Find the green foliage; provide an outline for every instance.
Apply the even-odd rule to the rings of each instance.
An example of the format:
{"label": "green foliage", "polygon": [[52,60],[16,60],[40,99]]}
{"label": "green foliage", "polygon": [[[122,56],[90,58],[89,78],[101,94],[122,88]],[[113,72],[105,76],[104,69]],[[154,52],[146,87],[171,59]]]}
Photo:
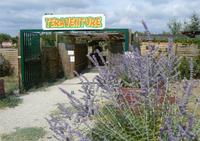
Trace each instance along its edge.
{"label": "green foliage", "polygon": [[[194,44],[198,46],[199,49],[200,47],[200,38],[191,38],[179,36],[175,36],[177,37],[174,37],[174,41],[175,43],[179,43],[184,44],[189,46],[190,45]],[[152,42],[166,42],[164,43],[168,42],[168,41],[167,37],[166,39],[153,38]]]}
{"label": "green foliage", "polygon": [[169,35],[170,33],[166,31],[163,31],[162,34],[165,35]]}
{"label": "green foliage", "polygon": [[18,36],[14,36],[16,37],[12,37],[12,39],[11,39],[13,43],[16,43],[17,45],[18,41]]}
{"label": "green foliage", "polygon": [[[189,58],[183,57],[180,62],[179,69],[178,69],[180,73],[180,77],[182,80],[185,76],[188,80],[190,77],[190,67]],[[193,57],[193,63],[192,61],[193,65],[193,78],[196,79],[200,79],[200,55],[197,55],[199,56]]]}
{"label": "green foliage", "polygon": [[155,109],[148,107],[144,107],[140,106],[140,112],[138,112],[138,114],[134,113],[132,109],[127,105],[122,109],[111,106],[105,105],[96,117],[95,120],[96,121],[94,126],[91,132],[90,138],[94,141],[101,141],[105,139],[109,141],[121,141],[125,140],[130,141],[144,141],[149,140],[156,141],[159,135],[160,127],[162,120],[160,114],[163,112],[153,112]]}
{"label": "green foliage", "polygon": [[[11,80],[8,81],[4,80],[5,92],[8,96],[9,95],[13,94],[13,91],[19,89],[19,85],[17,80],[9,81]],[[16,79],[17,78],[11,77],[12,78]]]}
{"label": "green foliage", "polygon": [[30,127],[32,128],[27,128],[17,129],[16,132],[10,133],[11,134],[2,135],[1,139],[3,140],[1,141],[37,141],[42,138],[43,138],[46,133],[44,129],[43,128],[35,127]]}
{"label": "green foliage", "polygon": [[12,73],[12,69],[10,64],[8,60],[6,60],[0,53],[0,77],[2,77],[10,75]]}
{"label": "green foliage", "polygon": [[[198,48],[200,48],[200,38],[190,38],[177,36],[175,38],[174,36],[174,41],[175,43],[179,43],[189,45],[194,44],[198,45]],[[168,42],[167,38],[165,39],[161,39],[155,38],[154,37],[153,42]]]}
{"label": "green foliage", "polygon": [[200,55],[196,56],[198,57],[194,57],[193,61],[194,67],[193,77],[197,79],[200,79]]}
{"label": "green foliage", "polygon": [[44,34],[40,37],[42,37],[43,45],[45,47],[55,47],[56,35],[55,33],[51,33],[49,34]]}
{"label": "green foliage", "polygon": [[129,88],[135,87],[136,88],[140,88],[140,86],[139,82],[133,82],[129,79],[131,78],[128,78],[128,75],[124,74],[123,73],[120,77],[120,80],[123,87],[128,87],[126,88],[130,87]]}
{"label": "green foliage", "polygon": [[15,46],[13,47],[18,48],[18,36],[13,37],[11,39],[13,44],[15,44]]}
{"label": "green foliage", "polygon": [[182,26],[181,22],[180,22],[176,20],[178,19],[174,18],[170,20],[168,24],[167,23],[169,30],[170,28],[170,32],[172,35],[176,35],[180,34],[180,33]]}
{"label": "green foliage", "polygon": [[200,38],[175,38],[175,42],[178,43],[186,44],[189,45],[194,44],[198,45],[199,48],[200,46]]}
{"label": "green foliage", "polygon": [[0,34],[0,43],[2,43],[2,42],[11,40],[11,36],[7,34],[1,33]]}
{"label": "green foliage", "polygon": [[7,96],[5,97],[7,98],[4,98],[0,99],[0,109],[3,108],[10,107],[8,108],[13,108],[17,106],[21,103],[22,103],[22,99],[18,97],[11,95]]}
{"label": "green foliage", "polygon": [[188,80],[190,77],[190,67],[189,60],[185,57],[183,57],[180,62],[180,64],[178,70],[179,70],[181,79],[185,78],[185,76]]}
{"label": "green foliage", "polygon": [[2,77],[0,78],[4,80],[5,93],[8,95],[12,94],[14,90],[15,90],[19,89],[18,78],[14,73],[13,75]]}
{"label": "green foliage", "polygon": [[197,13],[193,13],[191,16],[189,21],[184,23],[184,31],[199,31],[200,29],[200,19],[198,14]]}

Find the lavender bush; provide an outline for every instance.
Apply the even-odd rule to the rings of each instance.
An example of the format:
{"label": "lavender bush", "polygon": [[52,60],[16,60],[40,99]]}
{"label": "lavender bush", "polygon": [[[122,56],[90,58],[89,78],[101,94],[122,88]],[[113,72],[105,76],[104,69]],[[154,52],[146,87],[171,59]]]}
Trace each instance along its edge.
{"label": "lavender bush", "polygon": [[[78,75],[82,83],[82,87],[80,91],[83,95],[83,99],[79,99],[64,90],[60,88],[63,93],[67,95],[70,100],[72,108],[67,107],[63,104],[59,104],[60,114],[56,116],[52,116],[47,119],[51,128],[54,132],[57,140],[70,141],[78,140],[83,141],[146,141],[195,141],[199,140],[200,123],[198,110],[200,101],[198,97],[194,97],[192,90],[195,82],[192,80],[184,80],[181,84],[178,80],[179,71],[178,70],[179,60],[174,54],[172,50],[173,46],[173,39],[169,37],[168,51],[167,55],[157,55],[157,49],[151,42],[150,33],[144,21],[143,24],[148,35],[149,41],[149,51],[146,55],[142,56],[136,48],[131,52],[126,53],[122,55],[115,55],[107,65],[101,56],[104,66],[99,66],[98,61],[93,57],[88,56],[98,69],[99,73],[91,82],[85,77],[82,75]],[[126,92],[123,91],[124,83],[129,87],[131,91]],[[196,104],[192,108],[188,105],[195,102]],[[192,72],[193,67],[190,67]],[[99,57],[101,54],[99,51]]]}

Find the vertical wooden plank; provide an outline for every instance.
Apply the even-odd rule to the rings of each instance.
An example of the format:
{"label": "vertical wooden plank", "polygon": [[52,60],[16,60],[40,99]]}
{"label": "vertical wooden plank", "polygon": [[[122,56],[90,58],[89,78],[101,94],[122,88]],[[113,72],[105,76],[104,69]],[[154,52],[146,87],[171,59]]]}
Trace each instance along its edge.
{"label": "vertical wooden plank", "polygon": [[27,83],[26,85],[27,79],[27,62],[26,64],[27,56],[27,48],[26,50],[27,46],[27,34],[28,33],[24,32],[24,38],[23,36],[24,40],[23,39],[24,43],[23,49],[24,55],[24,87],[26,87]]}
{"label": "vertical wooden plank", "polygon": [[22,36],[21,38],[20,33],[18,33],[18,81],[19,87],[18,85],[21,94],[22,90],[22,84],[21,80],[22,78],[21,76],[22,72],[21,67],[21,61],[20,63],[21,57],[21,47],[20,49],[21,41],[20,43]]}

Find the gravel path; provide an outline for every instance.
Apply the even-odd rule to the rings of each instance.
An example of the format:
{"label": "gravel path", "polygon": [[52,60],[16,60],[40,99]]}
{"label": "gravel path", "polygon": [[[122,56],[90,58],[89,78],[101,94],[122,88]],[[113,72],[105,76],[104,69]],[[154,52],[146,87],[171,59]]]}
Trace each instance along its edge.
{"label": "gravel path", "polygon": [[[47,131],[48,129],[48,124],[45,119],[52,111],[56,110],[57,104],[58,103],[67,103],[68,101],[67,97],[58,89],[59,87],[63,88],[69,92],[73,91],[79,96],[81,95],[77,94],[77,93],[81,86],[78,78],[72,78],[74,79],[67,80],[60,84],[39,90],[35,92],[31,92],[26,95],[22,96],[23,102],[23,103],[18,106],[14,108],[8,108],[1,110],[0,111],[0,134],[4,133],[8,133],[13,131],[17,128],[32,127],[44,127]],[[85,76],[90,80],[97,74],[95,73],[86,73]]]}

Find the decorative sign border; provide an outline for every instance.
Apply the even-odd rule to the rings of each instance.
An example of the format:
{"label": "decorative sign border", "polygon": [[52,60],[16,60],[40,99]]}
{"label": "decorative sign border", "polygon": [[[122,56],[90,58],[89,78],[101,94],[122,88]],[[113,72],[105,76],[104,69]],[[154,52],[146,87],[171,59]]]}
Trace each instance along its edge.
{"label": "decorative sign border", "polygon": [[72,15],[44,15],[42,19],[42,28],[45,30],[82,30],[93,29],[97,30],[100,29],[104,29],[105,27],[105,18],[104,14],[74,14]]}

